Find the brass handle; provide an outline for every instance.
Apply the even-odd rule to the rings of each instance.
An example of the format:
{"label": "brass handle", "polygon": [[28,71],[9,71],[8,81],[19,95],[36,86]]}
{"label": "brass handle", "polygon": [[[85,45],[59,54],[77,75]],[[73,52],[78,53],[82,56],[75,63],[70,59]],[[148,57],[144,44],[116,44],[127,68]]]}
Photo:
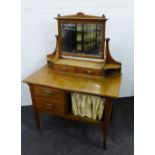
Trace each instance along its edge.
{"label": "brass handle", "polygon": [[55,109],[55,105],[48,103],[47,103],[45,107],[47,110],[54,110]]}
{"label": "brass handle", "polygon": [[43,93],[43,95],[48,96],[50,96],[54,93],[50,90],[44,90]]}

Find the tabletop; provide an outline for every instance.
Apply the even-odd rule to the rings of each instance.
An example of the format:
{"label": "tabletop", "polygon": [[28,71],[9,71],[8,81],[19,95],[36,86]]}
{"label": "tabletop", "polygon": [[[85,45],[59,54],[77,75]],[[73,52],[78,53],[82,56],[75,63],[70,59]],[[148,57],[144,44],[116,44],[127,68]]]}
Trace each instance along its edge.
{"label": "tabletop", "polygon": [[105,77],[98,77],[87,75],[82,75],[74,73],[70,73],[55,71],[51,68],[51,66],[47,64],[24,80],[22,81],[30,84],[35,84],[50,87],[65,90],[73,92],[78,92],[85,93],[102,96],[107,97],[117,98],[118,97],[121,83],[122,76],[121,73],[117,73],[111,74]]}

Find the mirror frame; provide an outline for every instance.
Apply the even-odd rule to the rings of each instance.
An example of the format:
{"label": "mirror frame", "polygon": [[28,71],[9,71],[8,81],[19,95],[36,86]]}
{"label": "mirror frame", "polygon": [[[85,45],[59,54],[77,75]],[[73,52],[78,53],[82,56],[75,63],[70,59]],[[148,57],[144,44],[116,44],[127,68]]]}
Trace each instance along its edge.
{"label": "mirror frame", "polygon": [[[56,18],[58,22],[58,44],[60,57],[63,56],[71,56],[76,57],[89,58],[100,59],[104,59],[104,55],[105,41],[105,24],[107,19],[105,17],[103,18],[100,17],[96,18],[85,18],[85,15],[79,17],[80,18],[75,18],[72,16],[61,16],[59,14],[57,18]],[[100,53],[101,51],[101,55],[100,56],[92,55],[78,54],[70,53],[72,54],[68,53],[63,53],[62,50],[62,31],[61,24],[64,23],[71,23],[75,24],[79,23],[84,24],[95,24],[93,23],[97,24],[99,23],[103,25],[102,28],[101,46]],[[68,17],[73,17],[71,18]],[[78,14],[76,15],[78,16]]]}

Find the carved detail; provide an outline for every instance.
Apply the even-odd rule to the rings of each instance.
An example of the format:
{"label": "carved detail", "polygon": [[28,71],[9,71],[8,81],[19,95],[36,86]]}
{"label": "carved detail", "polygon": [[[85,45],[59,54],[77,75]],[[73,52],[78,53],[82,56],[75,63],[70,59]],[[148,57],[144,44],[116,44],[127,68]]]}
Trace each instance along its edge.
{"label": "carved detail", "polygon": [[86,18],[91,20],[95,20],[93,19],[98,20],[107,20],[105,17],[105,15],[99,16],[88,15],[83,13],[84,12],[78,12],[78,13],[70,15],[60,16],[60,14],[58,14],[56,19],[71,19],[69,20],[74,19],[72,20],[77,19],[86,19]]}
{"label": "carved detail", "polygon": [[59,58],[59,52],[58,47],[59,49],[58,44],[58,37],[60,36],[56,35],[55,34],[56,40],[56,46],[54,52],[52,54],[48,54],[47,57],[47,62],[50,63],[48,60],[48,58],[53,60],[54,62],[54,60]]}
{"label": "carved detail", "polygon": [[106,47],[105,48],[107,49],[105,49],[106,63],[109,64],[120,64],[121,66],[121,63],[113,59],[111,55],[109,47],[109,43],[110,39],[108,38],[106,38],[105,42],[106,40]]}

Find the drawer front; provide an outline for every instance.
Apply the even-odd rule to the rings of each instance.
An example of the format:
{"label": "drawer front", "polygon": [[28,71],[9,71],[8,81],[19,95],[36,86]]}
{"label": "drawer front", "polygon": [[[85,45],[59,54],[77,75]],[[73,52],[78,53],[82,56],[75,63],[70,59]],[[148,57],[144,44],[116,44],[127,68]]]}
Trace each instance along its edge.
{"label": "drawer front", "polygon": [[54,69],[57,71],[68,72],[75,72],[75,67],[68,66],[54,65]]}
{"label": "drawer front", "polygon": [[81,68],[77,68],[77,72],[81,74],[92,75],[96,76],[100,76],[101,74],[99,70],[91,69]]}
{"label": "drawer front", "polygon": [[60,90],[47,87],[36,85],[34,85],[33,88],[33,92],[35,97],[41,97],[42,99],[58,102],[63,102],[65,101],[67,97],[66,98],[66,93],[64,91]]}
{"label": "drawer front", "polygon": [[67,103],[63,104],[59,104],[52,101],[43,100],[43,99],[36,98],[35,101],[35,105],[38,110],[44,112],[51,114],[60,115],[67,114],[68,110],[68,108]]}

